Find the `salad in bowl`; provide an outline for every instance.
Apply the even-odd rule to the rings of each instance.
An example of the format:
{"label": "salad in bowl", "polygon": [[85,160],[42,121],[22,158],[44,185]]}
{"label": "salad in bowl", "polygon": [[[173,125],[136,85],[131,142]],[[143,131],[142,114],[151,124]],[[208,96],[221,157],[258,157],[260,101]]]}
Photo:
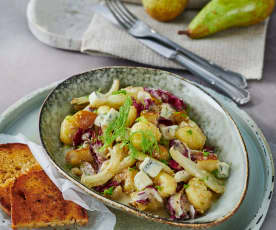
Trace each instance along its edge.
{"label": "salad in bowl", "polygon": [[109,91],[104,94],[99,91],[93,91],[88,95],[72,99],[71,103],[74,108],[74,113],[65,117],[60,126],[60,140],[67,148],[64,158],[71,168],[71,173],[78,177],[81,183],[108,198],[150,213],[167,213],[171,219],[178,220],[193,219],[204,215],[225,191],[225,183],[230,175],[231,164],[223,161],[220,157],[215,146],[206,145],[206,136],[201,128],[189,115],[189,108],[184,101],[170,92],[159,89],[136,86],[129,86],[120,88],[120,81],[115,79]]}

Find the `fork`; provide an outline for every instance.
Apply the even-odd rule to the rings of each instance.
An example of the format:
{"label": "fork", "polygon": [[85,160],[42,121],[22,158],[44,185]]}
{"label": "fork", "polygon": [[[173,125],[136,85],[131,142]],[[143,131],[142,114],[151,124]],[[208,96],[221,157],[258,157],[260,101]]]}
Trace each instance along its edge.
{"label": "fork", "polygon": [[213,63],[212,63],[180,46],[176,43],[161,35],[154,30],[145,23],[139,19],[129,11],[121,1],[117,0],[104,0],[107,7],[119,24],[131,35],[139,40],[144,39],[153,41],[158,43],[175,51],[173,55],[169,58],[185,66],[188,70],[209,83],[229,96],[235,101],[240,104],[246,104],[250,99],[249,92],[243,89],[247,87],[246,80],[241,74],[226,70]]}

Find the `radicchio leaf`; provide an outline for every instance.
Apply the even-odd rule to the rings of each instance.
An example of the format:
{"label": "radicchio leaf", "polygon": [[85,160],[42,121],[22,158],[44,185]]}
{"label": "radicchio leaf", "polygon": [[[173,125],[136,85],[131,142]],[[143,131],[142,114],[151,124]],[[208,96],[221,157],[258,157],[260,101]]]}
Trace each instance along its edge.
{"label": "radicchio leaf", "polygon": [[82,136],[84,132],[84,130],[80,128],[79,128],[73,137],[73,144],[74,148],[76,148],[80,145],[82,144],[83,140],[82,141]]}
{"label": "radicchio leaf", "polygon": [[162,102],[167,103],[171,105],[178,111],[185,110],[187,106],[185,104],[182,99],[181,99],[177,97],[171,93],[167,91],[159,89],[144,88],[144,90],[148,92],[154,97],[160,100],[162,100]]}
{"label": "radicchio leaf", "polygon": [[183,170],[183,166],[182,168],[177,162],[172,159],[168,162],[170,163],[168,164],[170,168],[174,169],[176,172],[179,171]]}
{"label": "radicchio leaf", "polygon": [[103,156],[99,154],[99,150],[103,145],[102,141],[98,138],[102,135],[102,131],[101,128],[94,126],[96,127],[92,127],[94,128],[89,130],[90,136],[90,147],[89,145],[90,152],[94,160],[92,164],[92,165],[96,172],[98,172],[100,167],[101,167],[102,163],[106,160]]}
{"label": "radicchio leaf", "polygon": [[186,157],[189,157],[189,150],[186,145],[184,145],[181,141],[174,139],[175,140],[171,140],[169,144],[170,147],[174,146],[176,150],[177,150],[181,153]]}
{"label": "radicchio leaf", "polygon": [[185,193],[184,194],[184,190],[181,191],[169,197],[167,204],[167,209],[172,219],[176,219],[180,220],[180,219],[184,220],[187,219],[191,219],[195,218],[196,214],[197,214],[194,208],[189,202]]}
{"label": "radicchio leaf", "polygon": [[153,100],[152,100],[148,98],[149,99],[145,99],[144,102],[144,109],[146,110],[150,110],[151,108],[154,104]]}
{"label": "radicchio leaf", "polygon": [[136,108],[137,112],[137,116],[140,116],[141,111],[144,110],[144,105],[141,103],[139,103],[135,100],[136,99],[132,97],[132,105]]}

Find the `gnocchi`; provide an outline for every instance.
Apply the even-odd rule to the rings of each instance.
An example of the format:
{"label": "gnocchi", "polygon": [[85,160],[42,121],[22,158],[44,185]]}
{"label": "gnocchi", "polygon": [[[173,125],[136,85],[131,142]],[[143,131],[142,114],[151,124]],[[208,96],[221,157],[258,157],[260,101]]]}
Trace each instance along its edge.
{"label": "gnocchi", "polygon": [[159,192],[161,196],[162,197],[164,198],[174,194],[176,191],[177,184],[175,180],[172,176],[165,172],[160,172],[158,176],[155,179],[155,183],[159,186],[160,186]]}
{"label": "gnocchi", "polygon": [[80,111],[71,116],[70,115],[65,118],[61,124],[60,133],[60,139],[64,144],[71,145],[73,144],[73,140],[74,136],[78,130],[79,128],[84,129],[84,130],[89,128],[93,126],[94,121],[96,118],[96,114],[92,112],[86,111]]}
{"label": "gnocchi", "polygon": [[143,134],[142,132],[147,132],[151,133],[156,140],[159,141],[161,137],[161,134],[158,128],[154,125],[146,120],[147,121],[144,121],[138,122],[133,125],[131,129],[131,140],[134,146],[135,147],[140,150],[141,150]]}
{"label": "gnocchi", "polygon": [[187,197],[190,202],[195,208],[198,212],[203,213],[208,210],[211,206],[212,202],[212,192],[208,190],[204,183],[198,178],[194,178],[190,180],[188,184],[188,188],[186,190]]}
{"label": "gnocchi", "polygon": [[206,138],[202,131],[198,128],[189,126],[184,126],[186,127],[181,127],[178,129],[177,130],[175,134],[176,138],[180,140],[181,142],[186,144],[190,149],[199,150],[200,150],[204,147],[206,139]]}

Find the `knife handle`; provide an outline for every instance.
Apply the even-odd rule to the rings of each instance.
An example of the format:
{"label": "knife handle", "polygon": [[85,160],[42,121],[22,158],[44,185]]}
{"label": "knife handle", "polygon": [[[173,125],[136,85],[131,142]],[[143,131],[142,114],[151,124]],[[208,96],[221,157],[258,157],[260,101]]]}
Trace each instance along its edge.
{"label": "knife handle", "polygon": [[219,77],[214,73],[208,70],[208,69],[189,58],[184,55],[181,53],[176,53],[175,55],[170,58],[182,65],[188,70],[195,75],[199,77],[203,80],[210,84],[215,88],[219,90],[228,96],[238,104],[242,105],[247,103],[250,99],[250,96],[249,91],[243,88],[238,87],[234,84],[230,82],[224,80]]}
{"label": "knife handle", "polygon": [[205,67],[205,69],[208,69],[208,71],[213,73],[217,75],[219,77],[241,88],[246,88],[247,86],[247,82],[246,78],[242,75],[238,73],[225,69],[203,58],[184,48],[160,34],[155,31],[151,30],[151,34],[149,35],[148,36],[160,43],[168,47],[175,49],[176,51],[181,53],[192,59],[193,61],[198,63]]}

